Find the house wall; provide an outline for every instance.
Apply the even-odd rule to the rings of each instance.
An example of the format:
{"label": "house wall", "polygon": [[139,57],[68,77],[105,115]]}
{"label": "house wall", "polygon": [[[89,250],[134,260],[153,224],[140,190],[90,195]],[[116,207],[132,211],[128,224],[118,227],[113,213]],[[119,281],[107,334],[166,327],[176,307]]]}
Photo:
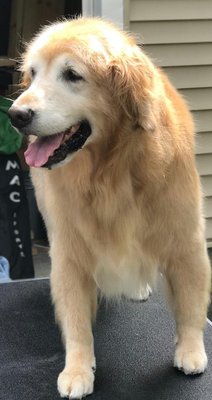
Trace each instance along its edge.
{"label": "house wall", "polygon": [[208,246],[212,246],[212,0],[125,0],[125,9],[128,10],[125,20],[126,27],[136,35],[138,39],[138,43],[143,45],[144,49],[150,56],[156,64],[162,67],[169,76],[174,85],[175,85],[186,99],[188,103],[196,124],[196,155],[197,165],[201,178],[205,198],[204,201],[204,210],[206,218],[206,235]]}

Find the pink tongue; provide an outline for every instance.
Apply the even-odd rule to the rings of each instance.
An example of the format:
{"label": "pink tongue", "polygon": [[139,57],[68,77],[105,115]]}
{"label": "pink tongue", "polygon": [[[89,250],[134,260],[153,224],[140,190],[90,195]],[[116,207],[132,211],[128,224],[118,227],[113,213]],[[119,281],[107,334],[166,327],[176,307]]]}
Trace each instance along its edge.
{"label": "pink tongue", "polygon": [[40,167],[45,164],[48,160],[48,159],[60,145],[63,139],[65,133],[61,133],[56,135],[39,138],[37,138],[34,142],[29,144],[27,149],[24,154],[25,155],[25,159],[27,164],[32,167]]}

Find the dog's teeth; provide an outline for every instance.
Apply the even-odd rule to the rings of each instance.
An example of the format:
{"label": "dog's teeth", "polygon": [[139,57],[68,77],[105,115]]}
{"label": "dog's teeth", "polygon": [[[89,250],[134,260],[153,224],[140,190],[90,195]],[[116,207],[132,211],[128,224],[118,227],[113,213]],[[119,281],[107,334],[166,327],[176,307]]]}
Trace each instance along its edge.
{"label": "dog's teeth", "polygon": [[75,124],[77,125],[73,125],[71,128],[71,133],[73,134],[74,133],[79,129],[80,125],[81,124]]}

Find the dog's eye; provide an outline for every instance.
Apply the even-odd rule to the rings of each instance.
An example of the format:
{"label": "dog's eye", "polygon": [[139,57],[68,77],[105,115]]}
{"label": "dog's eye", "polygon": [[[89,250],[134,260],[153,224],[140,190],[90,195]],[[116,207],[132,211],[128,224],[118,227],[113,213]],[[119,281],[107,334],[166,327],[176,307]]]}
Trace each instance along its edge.
{"label": "dog's eye", "polygon": [[83,77],[76,73],[73,69],[69,68],[69,69],[64,70],[62,74],[62,77],[65,81],[76,82],[80,80],[84,80]]}
{"label": "dog's eye", "polygon": [[30,74],[32,79],[35,77],[36,73],[35,69],[33,68],[30,69]]}

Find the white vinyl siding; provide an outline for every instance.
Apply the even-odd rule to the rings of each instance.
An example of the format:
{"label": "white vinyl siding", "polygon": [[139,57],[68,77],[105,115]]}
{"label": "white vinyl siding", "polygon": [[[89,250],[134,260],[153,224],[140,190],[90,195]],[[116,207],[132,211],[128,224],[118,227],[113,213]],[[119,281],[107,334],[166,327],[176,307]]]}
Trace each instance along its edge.
{"label": "white vinyl siding", "polygon": [[212,19],[212,7],[211,0],[131,0],[130,9],[130,21],[163,21],[192,20],[202,20]]}
{"label": "white vinyl siding", "polygon": [[138,42],[150,56],[155,63],[163,68],[170,78],[175,87],[177,87],[187,101],[194,118],[196,129],[196,155],[197,167],[200,174],[204,196],[204,214],[206,218],[206,236],[209,246],[212,246],[212,0],[127,0],[129,13],[128,24],[128,29],[135,34]]}
{"label": "white vinyl siding", "polygon": [[203,65],[198,66],[190,66],[184,67],[186,66],[172,67],[163,67],[164,71],[168,74],[173,83],[178,89],[195,88],[212,88],[212,69],[211,65],[207,66]]}

